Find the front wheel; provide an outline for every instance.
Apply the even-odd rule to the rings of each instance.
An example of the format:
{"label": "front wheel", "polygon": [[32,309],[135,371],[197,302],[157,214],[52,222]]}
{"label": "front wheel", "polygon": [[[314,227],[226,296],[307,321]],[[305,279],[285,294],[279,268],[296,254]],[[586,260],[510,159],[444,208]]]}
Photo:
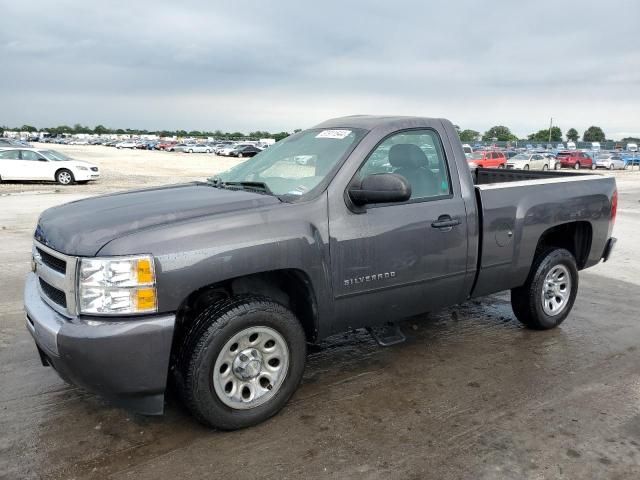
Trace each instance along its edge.
{"label": "front wheel", "polygon": [[193,151],[194,150],[190,149],[189,148],[188,153],[193,153]]}
{"label": "front wheel", "polygon": [[526,164],[525,166],[524,164],[523,170],[524,170],[528,171],[530,168],[528,164]]}
{"label": "front wheel", "polygon": [[177,366],[179,390],[187,406],[197,419],[206,425],[225,430],[233,430],[258,424],[279,412],[297,388],[302,378],[306,357],[306,339],[301,325],[293,313],[282,305],[264,297],[243,296],[217,302],[199,314],[183,341]]}
{"label": "front wheel", "polygon": [[56,174],[56,180],[58,184],[63,185],[69,185],[73,183],[74,181],[74,177],[72,172],[66,169],[61,169],[63,170],[59,170]]}
{"label": "front wheel", "polygon": [[557,162],[554,167],[555,170],[559,170],[561,169],[561,165],[560,162]]}
{"label": "front wheel", "polygon": [[610,164],[608,168],[610,169],[608,170],[614,170],[614,165],[612,164]]}
{"label": "front wheel", "polygon": [[503,163],[504,164],[500,164],[498,168],[503,169],[505,168],[505,164]]}
{"label": "front wheel", "polygon": [[537,253],[528,278],[524,285],[511,290],[511,304],[516,317],[529,328],[541,330],[555,328],[569,315],[577,295],[579,278],[575,259],[571,253],[565,249],[550,247]]}
{"label": "front wheel", "polygon": [[544,171],[548,170],[548,165],[544,164],[542,170]]}
{"label": "front wheel", "polygon": [[591,166],[591,170],[595,170],[597,167],[595,163],[592,163]]}
{"label": "front wheel", "polygon": [[575,171],[576,170],[579,170],[580,168],[580,163],[578,162],[576,162],[574,166]]}

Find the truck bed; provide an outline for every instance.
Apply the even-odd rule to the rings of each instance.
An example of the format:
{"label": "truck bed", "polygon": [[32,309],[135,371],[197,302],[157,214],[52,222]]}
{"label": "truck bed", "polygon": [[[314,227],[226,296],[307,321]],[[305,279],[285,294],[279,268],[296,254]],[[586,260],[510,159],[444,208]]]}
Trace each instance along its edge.
{"label": "truck bed", "polygon": [[612,200],[616,186],[613,177],[584,172],[542,171],[519,171],[496,169],[477,169],[472,175],[475,185],[476,198],[479,215],[479,234],[478,269],[472,296],[489,294],[521,285],[526,281],[539,241],[546,233],[559,226],[582,229],[586,244],[580,246],[584,251],[584,258],[577,258],[579,268],[586,268],[595,264],[600,260],[608,237]]}

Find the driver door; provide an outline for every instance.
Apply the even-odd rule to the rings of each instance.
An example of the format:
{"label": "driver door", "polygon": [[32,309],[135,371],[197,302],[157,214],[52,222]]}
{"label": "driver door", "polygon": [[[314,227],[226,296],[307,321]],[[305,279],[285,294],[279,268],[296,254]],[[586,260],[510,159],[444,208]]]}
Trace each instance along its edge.
{"label": "driver door", "polygon": [[23,167],[28,174],[30,179],[37,180],[54,180],[55,172],[51,162],[38,153],[30,150],[21,150],[21,159]]}
{"label": "driver door", "polygon": [[[360,176],[388,172],[401,173],[412,186],[412,198],[402,203],[369,205],[361,212],[353,212],[345,201],[343,192],[329,192],[330,203],[329,218],[330,246],[335,304],[334,332],[403,318],[462,301],[466,296],[463,286],[466,272],[467,250],[466,210],[457,179],[451,176],[438,131],[434,129],[400,131],[388,137],[371,152],[356,174]],[[391,149],[400,144],[418,155],[410,162],[389,158]],[[437,226],[445,219],[453,220],[455,225],[443,228]],[[421,177],[437,180],[420,183]]]}

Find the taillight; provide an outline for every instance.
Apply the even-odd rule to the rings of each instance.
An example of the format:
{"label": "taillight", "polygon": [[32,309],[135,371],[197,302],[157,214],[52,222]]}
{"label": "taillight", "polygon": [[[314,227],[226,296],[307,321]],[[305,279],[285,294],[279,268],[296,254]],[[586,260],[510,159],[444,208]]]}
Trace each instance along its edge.
{"label": "taillight", "polygon": [[615,221],[617,213],[618,201],[618,193],[616,188],[613,193],[611,204],[611,223],[613,224]]}

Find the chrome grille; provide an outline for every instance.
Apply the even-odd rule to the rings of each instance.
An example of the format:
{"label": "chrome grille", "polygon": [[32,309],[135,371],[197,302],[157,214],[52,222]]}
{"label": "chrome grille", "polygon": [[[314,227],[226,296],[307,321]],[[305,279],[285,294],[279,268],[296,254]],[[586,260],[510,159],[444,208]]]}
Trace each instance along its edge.
{"label": "chrome grille", "polygon": [[42,259],[43,263],[55,270],[63,274],[67,273],[66,272],[66,261],[65,261],[50,254],[41,249],[36,247],[38,253]]}
{"label": "chrome grille", "polygon": [[66,296],[64,292],[52,286],[45,281],[41,278],[39,278],[39,282],[42,292],[50,299],[57,304],[64,308],[67,308]]}
{"label": "chrome grille", "polygon": [[62,254],[35,240],[32,252],[35,272],[38,277],[38,285],[41,298],[53,309],[66,316],[73,316],[77,315],[76,304],[76,266],[79,258]]}

